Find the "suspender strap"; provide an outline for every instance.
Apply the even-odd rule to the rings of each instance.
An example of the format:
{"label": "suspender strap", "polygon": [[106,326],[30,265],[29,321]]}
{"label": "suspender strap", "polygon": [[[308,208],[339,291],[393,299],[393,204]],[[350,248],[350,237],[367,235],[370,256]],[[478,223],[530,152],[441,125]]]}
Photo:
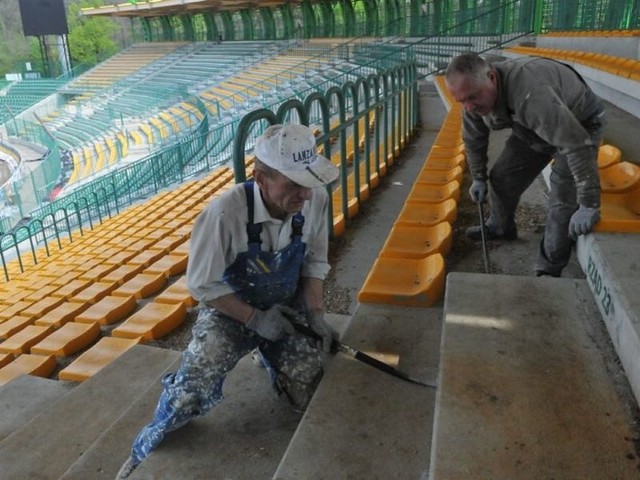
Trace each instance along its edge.
{"label": "suspender strap", "polygon": [[[247,199],[248,217],[247,227],[248,241],[250,243],[254,243],[261,244],[261,236],[262,226],[260,223],[256,224],[254,222],[254,202],[253,181],[249,181],[244,183],[245,194]],[[291,239],[297,236],[302,237],[302,231],[305,221],[304,217],[300,211],[292,217],[292,228]]]}
{"label": "suspender strap", "polygon": [[297,236],[302,237],[302,229],[304,225],[305,220],[303,216],[300,211],[293,216],[292,221],[292,228],[291,239]]}
{"label": "suspender strap", "polygon": [[261,244],[261,236],[262,226],[260,223],[256,224],[254,222],[254,202],[253,181],[244,182],[245,193],[247,198],[248,218],[247,226],[248,242],[253,243]]}

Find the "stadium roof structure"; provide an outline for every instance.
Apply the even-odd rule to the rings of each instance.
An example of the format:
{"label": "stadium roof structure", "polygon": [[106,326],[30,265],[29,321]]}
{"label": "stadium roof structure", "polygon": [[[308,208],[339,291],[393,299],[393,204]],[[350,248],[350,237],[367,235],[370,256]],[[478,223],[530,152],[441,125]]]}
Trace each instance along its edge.
{"label": "stadium roof structure", "polygon": [[93,16],[99,15],[108,16],[135,17],[155,17],[165,15],[193,13],[208,11],[233,11],[250,8],[257,8],[270,7],[288,4],[300,4],[303,0],[264,0],[258,1],[236,0],[129,0],[123,3],[112,5],[106,5],[94,8],[82,8],[82,15]]}

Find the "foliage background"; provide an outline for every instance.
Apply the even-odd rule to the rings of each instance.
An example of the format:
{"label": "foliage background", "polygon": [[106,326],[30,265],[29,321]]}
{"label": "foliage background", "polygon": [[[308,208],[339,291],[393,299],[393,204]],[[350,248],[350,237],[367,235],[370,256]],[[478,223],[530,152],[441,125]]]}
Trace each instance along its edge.
{"label": "foliage background", "polygon": [[[80,8],[119,3],[115,0],[64,0],[69,30],[68,41],[71,54],[71,62],[73,67],[83,66],[90,67],[104,60],[132,43],[132,26],[129,20],[106,17],[84,17],[79,14]],[[31,62],[33,69],[42,72],[43,68],[39,43],[37,37],[24,37],[18,0],[0,0],[0,80],[4,79],[6,73],[22,73],[25,69],[25,62]],[[54,36],[47,36],[47,43],[52,45],[49,55],[51,62],[50,68],[53,77],[61,73],[56,46],[58,39]]]}

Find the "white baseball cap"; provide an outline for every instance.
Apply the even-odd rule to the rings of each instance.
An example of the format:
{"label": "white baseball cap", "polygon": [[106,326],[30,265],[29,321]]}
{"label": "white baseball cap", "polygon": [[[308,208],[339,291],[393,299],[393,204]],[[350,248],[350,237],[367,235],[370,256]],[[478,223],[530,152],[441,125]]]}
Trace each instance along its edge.
{"label": "white baseball cap", "polygon": [[268,127],[262,135],[256,140],[255,149],[255,154],[260,161],[284,175],[294,182],[304,187],[315,188],[328,185],[337,179],[339,175],[339,169],[335,166],[324,156],[317,154],[315,138],[312,131],[306,126],[298,124],[288,124],[282,125],[278,124]]}

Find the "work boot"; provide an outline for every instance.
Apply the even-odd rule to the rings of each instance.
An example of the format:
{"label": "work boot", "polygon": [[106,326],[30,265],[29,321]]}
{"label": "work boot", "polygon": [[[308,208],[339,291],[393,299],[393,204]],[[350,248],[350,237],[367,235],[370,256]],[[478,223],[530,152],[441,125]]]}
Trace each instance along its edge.
{"label": "work boot", "polygon": [[[485,225],[485,240],[505,240],[510,241],[518,239],[517,229],[515,225],[508,229],[502,234],[497,233],[490,225]],[[481,226],[479,225],[468,227],[465,233],[468,238],[478,241],[482,240]]]}
{"label": "work boot", "polygon": [[114,480],[123,480],[129,477],[133,471],[137,466],[132,457],[130,456],[124,463],[117,474]]}

